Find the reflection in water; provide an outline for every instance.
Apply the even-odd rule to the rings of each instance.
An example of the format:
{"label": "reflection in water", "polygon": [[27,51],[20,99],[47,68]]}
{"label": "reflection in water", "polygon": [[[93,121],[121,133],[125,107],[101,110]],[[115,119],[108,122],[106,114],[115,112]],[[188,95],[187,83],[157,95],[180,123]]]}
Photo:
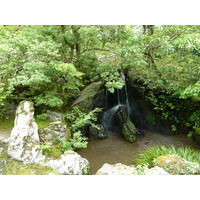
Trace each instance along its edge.
{"label": "reflection in water", "polygon": [[137,154],[140,153],[148,147],[155,145],[164,145],[168,146],[172,145],[176,147],[179,146],[189,146],[193,148],[198,149],[197,145],[191,138],[187,138],[187,136],[183,134],[168,136],[153,132],[145,132],[145,135],[142,137],[138,137],[137,142],[133,143],[129,143],[124,140],[121,134],[117,133],[111,133],[107,139],[97,140],[93,140],[89,141],[87,149],[81,149],[77,151],[80,155],[88,160],[90,164],[90,174],[94,174],[101,168],[104,163],[112,164],[121,163],[128,165],[131,165],[136,157]]}

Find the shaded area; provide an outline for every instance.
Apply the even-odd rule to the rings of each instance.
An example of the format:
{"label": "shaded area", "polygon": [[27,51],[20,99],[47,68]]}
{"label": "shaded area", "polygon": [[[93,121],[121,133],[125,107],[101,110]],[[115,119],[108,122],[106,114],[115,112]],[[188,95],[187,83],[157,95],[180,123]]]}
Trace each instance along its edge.
{"label": "shaded area", "polygon": [[148,147],[155,145],[164,145],[168,146],[172,145],[176,147],[181,146],[189,146],[196,149],[200,149],[197,145],[191,138],[186,138],[188,137],[184,134],[172,135],[168,136],[162,135],[156,132],[152,132],[146,131],[144,137],[138,137],[137,142],[133,143],[126,142],[121,134],[117,133],[110,133],[108,139],[98,140],[93,140],[89,141],[87,149],[80,149],[76,152],[88,160],[90,164],[90,174],[94,175],[102,166],[105,163],[111,164],[122,163],[127,165],[131,165],[136,157],[138,153],[140,153]]}

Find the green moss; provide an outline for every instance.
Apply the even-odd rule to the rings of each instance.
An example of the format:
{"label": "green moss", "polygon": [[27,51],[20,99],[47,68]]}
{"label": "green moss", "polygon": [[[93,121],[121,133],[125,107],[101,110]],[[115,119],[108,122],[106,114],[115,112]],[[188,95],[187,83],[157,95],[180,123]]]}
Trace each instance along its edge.
{"label": "green moss", "polygon": [[35,120],[38,126],[38,128],[44,128],[48,126],[50,122],[51,124],[51,121],[49,120],[42,120],[38,118],[35,119]]}
{"label": "green moss", "polygon": [[128,118],[124,124],[123,123],[122,129],[122,133],[126,141],[130,142],[132,143],[136,141],[136,130],[135,126],[129,118]]}
{"label": "green moss", "polygon": [[199,135],[200,135],[200,128],[196,128],[195,133]]}
{"label": "green moss", "polygon": [[40,164],[23,164],[20,162],[15,161],[7,157],[7,150],[4,150],[0,157],[0,160],[5,160],[6,162],[6,166],[4,172],[5,175],[49,175],[47,174],[52,173],[56,175],[59,175],[59,173],[50,167],[44,166]]}

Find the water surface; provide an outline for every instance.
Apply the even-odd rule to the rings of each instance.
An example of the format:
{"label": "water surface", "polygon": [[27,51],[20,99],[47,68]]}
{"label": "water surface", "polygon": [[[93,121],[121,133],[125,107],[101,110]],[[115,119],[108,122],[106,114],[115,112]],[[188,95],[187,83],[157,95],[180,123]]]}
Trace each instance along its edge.
{"label": "water surface", "polygon": [[133,164],[133,160],[135,159],[137,154],[140,153],[150,146],[157,145],[164,145],[168,146],[172,145],[176,147],[181,146],[189,146],[196,149],[200,149],[197,145],[192,139],[187,137],[187,135],[183,134],[174,135],[168,136],[164,135],[154,132],[145,131],[144,136],[138,138],[136,143],[130,143],[125,141],[121,134],[117,133],[110,133],[109,137],[106,139],[93,140],[89,141],[87,149],[80,149],[76,152],[88,160],[90,164],[90,174],[94,174],[101,168],[104,163],[114,164],[118,163],[122,163],[128,165]]}

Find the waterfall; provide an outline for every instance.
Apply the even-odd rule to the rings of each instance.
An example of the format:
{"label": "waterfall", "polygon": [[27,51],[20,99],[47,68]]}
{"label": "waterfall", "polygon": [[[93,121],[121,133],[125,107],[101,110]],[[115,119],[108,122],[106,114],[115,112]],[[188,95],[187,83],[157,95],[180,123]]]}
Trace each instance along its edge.
{"label": "waterfall", "polygon": [[121,90],[117,89],[115,94],[116,94],[117,99],[114,101],[117,103],[113,103],[113,105],[110,109],[109,106],[109,93],[106,87],[106,95],[105,110],[102,117],[101,123],[104,127],[106,131],[108,131],[112,130],[114,117],[115,117],[117,112],[120,107],[126,107],[128,116],[129,118],[130,116],[131,111],[128,97],[128,93],[126,81],[125,76],[123,72],[121,72],[121,77],[124,82],[124,86]]}
{"label": "waterfall", "polygon": [[123,72],[121,72],[121,76],[124,82],[125,92],[125,98],[127,109],[128,117],[130,117],[130,115],[131,111],[129,102],[128,93],[126,81],[125,76]]}

